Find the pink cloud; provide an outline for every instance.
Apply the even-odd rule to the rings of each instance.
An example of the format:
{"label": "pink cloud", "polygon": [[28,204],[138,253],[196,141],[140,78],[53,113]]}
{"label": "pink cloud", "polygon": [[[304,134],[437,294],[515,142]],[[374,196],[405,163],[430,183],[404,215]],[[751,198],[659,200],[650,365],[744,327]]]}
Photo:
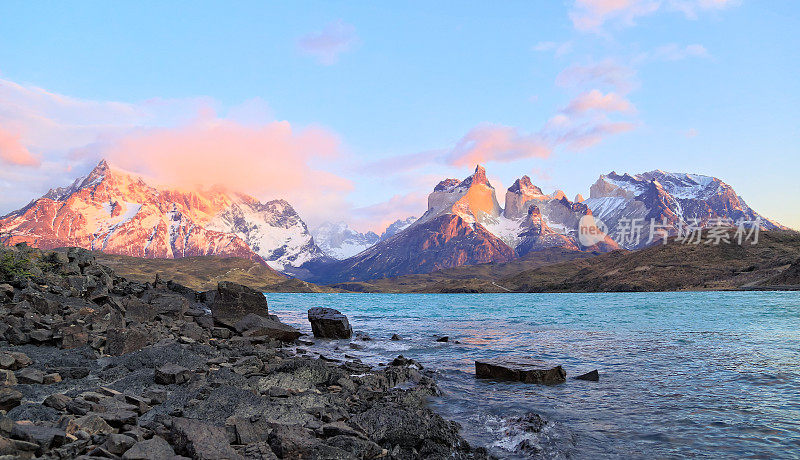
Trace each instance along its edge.
{"label": "pink cloud", "polygon": [[688,19],[696,19],[701,11],[708,10],[720,10],[738,4],[740,0],[575,0],[569,14],[575,28],[581,31],[600,32],[607,23],[613,23],[623,26],[631,26],[635,24],[637,19],[654,14],[660,10],[666,10],[681,11]]}
{"label": "pink cloud", "polygon": [[324,65],[331,65],[337,62],[340,54],[349,50],[358,42],[358,38],[356,34],[355,27],[340,20],[337,20],[327,25],[322,31],[306,35],[298,40],[298,46],[303,53],[316,57],[319,62]]}
{"label": "pink cloud", "polygon": [[535,157],[544,158],[549,156],[552,152],[551,147],[536,135],[527,135],[520,133],[517,128],[488,123],[476,126],[463,136],[445,156],[446,163],[456,166],[468,166],[489,161],[498,161],[505,162],[525,158]]}
{"label": "pink cloud", "polygon": [[548,122],[544,130],[546,139],[554,145],[562,145],[571,150],[582,150],[593,146],[610,136],[634,130],[637,124],[627,121],[611,121],[604,115],[600,115],[587,119],[574,119],[564,114],[558,114]]}
{"label": "pink cloud", "polygon": [[657,11],[660,6],[660,2],[651,0],[576,0],[572,10],[569,14],[575,28],[582,31],[598,31],[607,21],[617,20],[627,25],[632,25],[637,17],[649,15]]}
{"label": "pink cloud", "polygon": [[33,167],[37,167],[41,164],[40,160],[34,157],[20,141],[20,136],[12,133],[0,126],[0,159],[6,163],[11,165]]}
{"label": "pink cloud", "polygon": [[572,100],[564,110],[567,113],[577,114],[591,111],[614,112],[633,112],[635,109],[632,103],[623,97],[613,92],[605,94],[596,89],[581,94]]}
{"label": "pink cloud", "polygon": [[158,183],[185,188],[221,186],[233,191],[244,192],[265,200],[283,198],[295,205],[305,219],[307,214],[322,218],[339,213],[344,206],[343,193],[352,189],[351,181],[317,168],[324,162],[337,160],[341,154],[340,141],[336,135],[322,128],[314,127],[295,129],[287,121],[278,121],[260,125],[242,124],[229,120],[212,117],[182,127],[140,129],[105,144],[93,146],[82,151],[83,155],[107,158],[111,164],[126,170],[147,176]]}

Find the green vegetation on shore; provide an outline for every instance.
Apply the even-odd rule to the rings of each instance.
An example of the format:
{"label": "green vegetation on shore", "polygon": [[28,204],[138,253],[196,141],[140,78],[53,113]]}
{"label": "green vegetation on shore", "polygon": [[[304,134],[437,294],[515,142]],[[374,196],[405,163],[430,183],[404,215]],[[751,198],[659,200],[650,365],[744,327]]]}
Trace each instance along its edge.
{"label": "green vegetation on shore", "polygon": [[334,289],[305,282],[301,280],[288,278],[261,264],[246,259],[215,256],[203,256],[174,259],[149,259],[95,252],[95,256],[99,262],[110,267],[126,278],[140,282],[152,282],[158,273],[162,279],[168,279],[198,291],[214,289],[220,281],[228,281],[250,286],[263,292],[337,292]]}

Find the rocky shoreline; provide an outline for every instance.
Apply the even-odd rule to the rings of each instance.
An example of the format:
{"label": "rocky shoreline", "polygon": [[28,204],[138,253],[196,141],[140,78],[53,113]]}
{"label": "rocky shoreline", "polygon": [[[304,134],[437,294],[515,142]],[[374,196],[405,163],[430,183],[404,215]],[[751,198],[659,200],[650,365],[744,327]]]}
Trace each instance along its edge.
{"label": "rocky shoreline", "polygon": [[339,362],[309,353],[299,332],[268,313],[266,298],[259,292],[234,283],[221,283],[216,290],[201,293],[170,282],[136,283],[97,263],[88,251],[78,249],[44,252],[22,245],[0,250],[0,459],[10,458],[235,459],[415,459],[481,459],[489,457],[483,448],[473,449],[459,434],[459,424],[445,420],[426,406],[426,399],[439,393],[432,374],[411,360],[399,358],[385,366],[373,367],[354,359]]}

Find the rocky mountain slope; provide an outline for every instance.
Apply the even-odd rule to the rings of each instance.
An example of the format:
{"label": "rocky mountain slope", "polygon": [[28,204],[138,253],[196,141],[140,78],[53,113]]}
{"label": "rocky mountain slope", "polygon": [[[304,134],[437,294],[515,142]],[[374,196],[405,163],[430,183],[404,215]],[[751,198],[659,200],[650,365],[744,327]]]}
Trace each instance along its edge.
{"label": "rocky mountain slope", "polygon": [[614,172],[602,176],[590,187],[590,198],[583,202],[600,219],[607,225],[609,235],[624,233],[630,235],[628,229],[632,224],[632,219],[638,219],[645,224],[641,229],[641,238],[616,238],[623,246],[630,249],[641,248],[651,243],[651,219],[660,224],[665,223],[672,234],[682,221],[702,227],[713,226],[718,219],[727,219],[731,222],[760,220],[762,230],[785,229],[780,224],[760,215],[750,208],[731,186],[715,177],[682,173],[670,173],[656,170],[632,176],[627,174],[620,175]]}
{"label": "rocky mountain slope", "polygon": [[513,292],[588,292],[639,291],[787,289],[800,290],[800,232],[773,230],[760,233],[758,245],[744,244],[697,245],[671,241],[666,245],[659,244],[633,251],[622,250],[598,255],[555,248],[529,254],[509,262],[457,267],[426,274],[410,275],[366,281],[335,284],[337,288],[359,292],[417,293],[488,292],[496,293]]}
{"label": "rocky mountain slope", "polygon": [[262,203],[247,195],[216,189],[188,191],[148,185],[141,177],[118,170],[101,161],[87,176],[78,179],[69,186],[52,190],[21,209],[0,218],[0,237],[5,245],[23,242],[42,248],[74,246],[116,254],[150,258],[173,258],[208,255],[236,256],[256,261],[264,261],[275,270],[289,272],[307,262],[324,259],[325,255],[315,244],[305,225],[289,203],[279,200]]}
{"label": "rocky mountain slope", "polygon": [[[149,185],[142,178],[112,168],[103,161],[89,174],[67,187],[55,189],[21,209],[0,218],[0,241],[6,245],[24,241],[42,248],[75,246],[116,254],[149,258],[176,258],[212,255],[243,258],[264,263],[286,275],[318,283],[350,282],[421,273],[474,264],[501,263],[554,248],[598,254],[620,249],[638,249],[657,242],[664,231],[674,236],[686,223],[706,228],[725,218],[730,224],[741,220],[759,222],[762,231],[785,228],[753,211],[731,186],[714,177],[653,171],[633,176],[613,173],[601,175],[585,201],[580,194],[571,202],[561,190],[547,195],[526,176],[519,177],[506,191],[501,204],[481,165],[467,179],[445,179],[435,186],[428,198],[428,207],[422,217],[395,221],[379,237],[374,231],[363,234],[350,229],[346,223],[326,224],[315,230],[316,240],[290,204],[280,199],[264,203],[246,195],[217,189],[187,191]],[[651,221],[665,227],[651,232]]]}
{"label": "rocky mountain slope", "polygon": [[361,233],[350,228],[345,221],[335,223],[327,222],[312,230],[313,237],[318,246],[322,249],[324,253],[333,258],[339,260],[345,259],[353,256],[365,250],[380,241],[380,237],[376,233],[372,232]]}
{"label": "rocky mountain slope", "polygon": [[498,202],[494,188],[489,181],[483,166],[477,166],[475,172],[464,180],[448,179],[441,181],[428,197],[428,208],[422,216],[397,234],[348,259],[316,270],[315,280],[319,282],[346,282],[428,272],[453,267],[494,262],[506,262],[530,252],[551,248],[563,248],[575,251],[607,251],[619,248],[611,239],[605,238],[589,247],[582,245],[576,237],[577,224],[582,217],[592,213],[580,203],[572,203],[561,193],[546,195],[532,185],[527,177],[520,178],[507,192],[505,210]]}
{"label": "rocky mountain slope", "polygon": [[416,220],[415,216],[404,219],[399,219],[387,226],[380,236],[371,231],[362,233],[352,229],[343,221],[337,223],[325,222],[311,231],[316,243],[326,255],[338,260],[346,259],[362,252],[380,241],[387,239],[411,225]]}
{"label": "rocky mountain slope", "polygon": [[406,228],[415,222],[418,218],[410,216],[405,219],[399,219],[387,226],[387,227],[380,236],[381,241],[385,240],[393,236]]}

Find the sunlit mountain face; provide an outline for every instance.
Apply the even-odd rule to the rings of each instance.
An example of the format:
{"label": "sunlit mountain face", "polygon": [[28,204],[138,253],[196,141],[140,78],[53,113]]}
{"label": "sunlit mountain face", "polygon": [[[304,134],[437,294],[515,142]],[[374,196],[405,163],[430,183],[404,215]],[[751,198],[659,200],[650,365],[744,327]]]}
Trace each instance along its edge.
{"label": "sunlit mountain face", "polygon": [[172,258],[203,255],[235,256],[264,262],[276,270],[288,271],[309,261],[324,259],[324,254],[314,243],[305,225],[289,203],[279,200],[262,203],[250,196],[218,189],[187,191],[149,185],[143,178],[114,168],[103,160],[87,176],[76,179],[70,186],[52,190],[21,209],[5,216],[0,220],[6,245],[24,242],[43,248],[73,246],[131,256],[153,258]]}
{"label": "sunlit mountain face", "polygon": [[[752,210],[731,186],[713,177],[655,171],[635,175],[603,174],[591,188],[590,198],[570,201],[561,190],[547,195],[526,176],[520,177],[506,190],[502,207],[482,165],[466,178],[441,180],[428,196],[428,207],[419,219],[409,218],[392,223],[382,234],[354,232],[345,222],[323,224],[314,230],[316,240],[289,202],[282,200],[262,202],[250,196],[215,187],[190,191],[148,184],[142,177],[117,169],[102,161],[86,176],[76,179],[70,186],[54,189],[21,209],[2,217],[3,244],[27,243],[44,248],[77,246],[111,253],[150,258],[172,258],[203,255],[235,256],[260,261],[282,273],[319,282],[339,282],[427,272],[457,266],[506,261],[537,251],[552,248],[599,253],[623,248],[635,249],[652,243],[645,225],[639,241],[617,241],[614,237],[623,222],[653,220],[675,225],[683,221],[697,221],[701,226],[719,219],[759,221],[764,229],[784,228]],[[578,237],[578,226],[589,224],[595,237],[590,243]]]}

